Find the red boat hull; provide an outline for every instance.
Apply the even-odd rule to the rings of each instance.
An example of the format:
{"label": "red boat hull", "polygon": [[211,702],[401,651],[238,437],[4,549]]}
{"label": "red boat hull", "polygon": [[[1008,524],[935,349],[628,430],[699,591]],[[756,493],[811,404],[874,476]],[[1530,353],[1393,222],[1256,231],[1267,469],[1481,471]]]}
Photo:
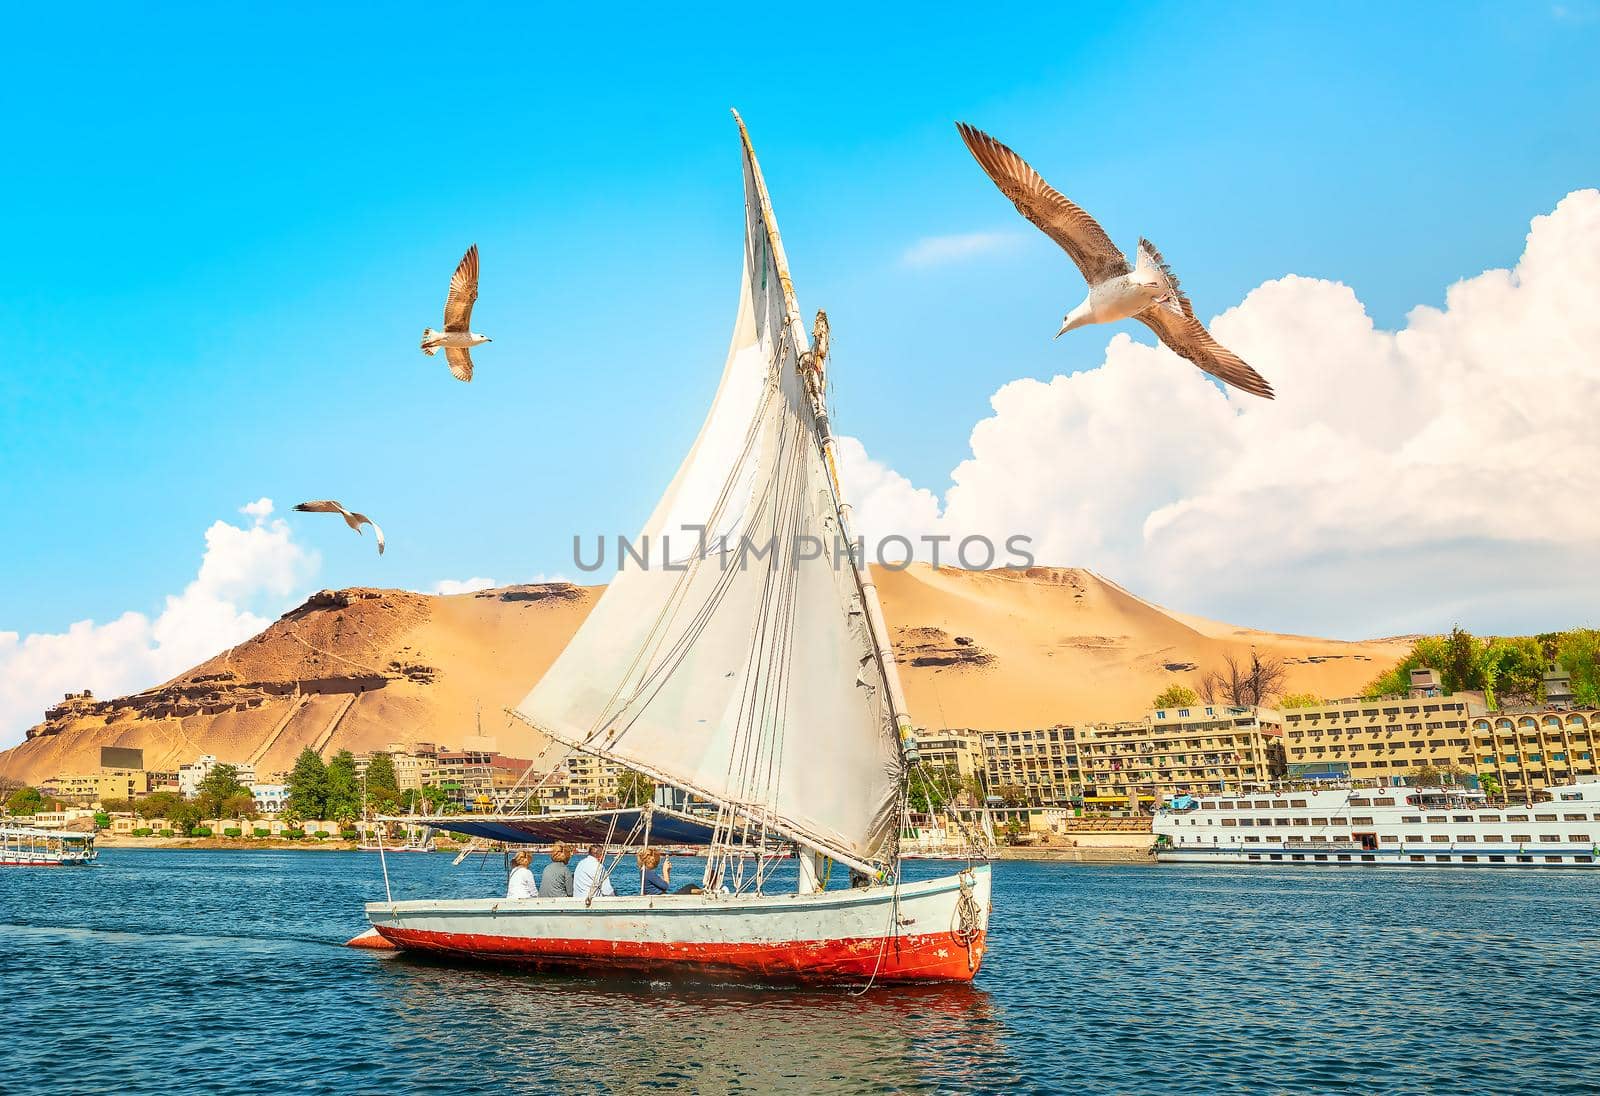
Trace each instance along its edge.
{"label": "red boat hull", "polygon": [[765,981],[826,982],[875,980],[881,982],[971,981],[980,966],[986,945],[986,933],[978,932],[969,947],[948,933],[873,939],[803,941],[779,943],[665,944],[628,941],[569,939],[535,939],[382,927],[379,933],[398,946],[407,950],[546,971],[610,972],[659,976],[753,976]]}
{"label": "red boat hull", "polygon": [[629,974],[697,980],[749,980],[810,983],[971,982],[985,957],[990,901],[990,867],[982,864],[956,876],[907,884],[800,895],[729,895],[629,897],[594,899],[482,899],[372,903],[366,912],[381,937],[400,949],[456,959],[541,970]]}

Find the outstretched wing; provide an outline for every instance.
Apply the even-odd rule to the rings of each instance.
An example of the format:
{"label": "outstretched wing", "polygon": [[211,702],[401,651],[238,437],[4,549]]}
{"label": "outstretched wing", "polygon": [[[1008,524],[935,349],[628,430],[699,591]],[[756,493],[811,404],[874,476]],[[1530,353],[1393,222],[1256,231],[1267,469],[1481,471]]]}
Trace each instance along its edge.
{"label": "outstretched wing", "polygon": [[976,159],[1002,192],[1013,202],[1020,213],[1056,242],[1071,256],[1091,286],[1109,278],[1128,273],[1131,268],[1127,260],[1099,225],[1088,213],[1054,189],[1014,151],[985,133],[965,123],[957,123],[962,138]]}
{"label": "outstretched wing", "polygon": [[1195,315],[1189,299],[1179,291],[1173,290],[1178,307],[1175,312],[1162,304],[1153,304],[1136,314],[1136,318],[1154,331],[1163,344],[1207,373],[1243,391],[1267,399],[1274,399],[1273,389],[1259,373],[1234,353],[1216,341]]}
{"label": "outstretched wing", "polygon": [[445,351],[451,373],[459,380],[470,383],[473,375],[473,363],[468,349],[463,347],[447,347]]}
{"label": "outstretched wing", "polygon": [[468,250],[459,264],[452,278],[444,312],[444,331],[449,332],[468,332],[473,305],[478,296],[479,264],[478,250],[475,243]]}
{"label": "outstretched wing", "polygon": [[313,500],[297,504],[293,509],[300,512],[327,513],[338,513],[343,514],[347,513],[338,502],[330,500]]}
{"label": "outstretched wing", "polygon": [[352,526],[358,533],[362,532],[359,527],[362,523],[369,525],[374,529],[377,541],[378,553],[382,556],[385,546],[385,539],[382,531],[378,524],[364,514],[356,513],[350,515]]}

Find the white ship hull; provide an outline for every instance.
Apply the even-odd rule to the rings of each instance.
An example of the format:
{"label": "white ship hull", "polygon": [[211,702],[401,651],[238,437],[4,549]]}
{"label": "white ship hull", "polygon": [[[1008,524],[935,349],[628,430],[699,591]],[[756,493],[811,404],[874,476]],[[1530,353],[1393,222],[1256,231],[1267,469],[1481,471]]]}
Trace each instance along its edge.
{"label": "white ship hull", "polygon": [[1284,864],[1347,866],[1600,868],[1600,781],[1547,788],[1548,801],[1500,805],[1489,803],[1479,792],[1456,788],[1363,787],[1266,791],[1194,798],[1181,808],[1165,807],[1156,815],[1157,860],[1169,863]]}
{"label": "white ship hull", "polygon": [[1600,868],[1600,859],[1593,846],[1477,847],[1443,848],[1435,845],[1367,850],[1356,844],[1318,848],[1301,845],[1158,849],[1156,855],[1159,862],[1197,864],[1293,864],[1358,867],[1367,866],[1415,867]]}
{"label": "white ship hull", "polygon": [[968,982],[976,975],[984,956],[991,897],[989,866],[980,864],[959,875],[889,887],[874,887],[798,895],[681,895],[578,899],[416,901],[369,903],[365,912],[377,932],[400,949],[461,959],[547,970],[635,974],[695,980],[752,980],[788,982]]}

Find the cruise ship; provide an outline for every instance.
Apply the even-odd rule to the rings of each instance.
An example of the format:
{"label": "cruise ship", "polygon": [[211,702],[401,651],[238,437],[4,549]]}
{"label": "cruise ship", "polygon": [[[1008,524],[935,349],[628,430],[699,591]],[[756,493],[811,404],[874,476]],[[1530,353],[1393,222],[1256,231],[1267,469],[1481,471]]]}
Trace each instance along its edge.
{"label": "cruise ship", "polygon": [[1592,868],[1600,863],[1600,778],[1543,789],[1539,803],[1493,806],[1481,792],[1457,788],[1353,787],[1176,797],[1158,810],[1153,825],[1158,861],[1185,863],[1299,863],[1311,865],[1347,865]]}

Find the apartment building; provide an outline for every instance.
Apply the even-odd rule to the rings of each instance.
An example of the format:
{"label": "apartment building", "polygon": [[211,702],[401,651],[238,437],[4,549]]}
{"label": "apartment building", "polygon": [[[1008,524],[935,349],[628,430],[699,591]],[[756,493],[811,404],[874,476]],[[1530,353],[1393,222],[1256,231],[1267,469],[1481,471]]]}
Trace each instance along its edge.
{"label": "apartment building", "polygon": [[915,737],[920,762],[933,770],[947,769],[955,772],[964,780],[984,771],[985,765],[981,734],[968,730],[921,731]]}
{"label": "apartment building", "polygon": [[1036,806],[1065,805],[1081,792],[1079,744],[1075,727],[1059,725],[1053,727],[1027,730],[982,732],[980,736],[985,780],[991,796],[1008,785],[1023,788],[1029,803]]}
{"label": "apartment building", "polygon": [[1148,808],[1173,795],[1225,792],[1282,779],[1286,768],[1282,715],[1270,708],[1199,703],[1190,707],[1151,710],[1143,720],[1080,728],[1078,736],[1078,758],[1086,788],[1086,806]]}
{"label": "apartment building", "polygon": [[[221,763],[215,755],[202,755],[194,762],[179,767],[178,774],[178,787],[181,794],[186,797],[193,797],[198,794],[199,788],[204,779]],[[248,763],[230,763],[236,771],[236,776],[239,783],[247,787],[256,782],[256,775],[253,764]]]}
{"label": "apartment building", "polygon": [[1494,777],[1507,797],[1526,796],[1549,785],[1569,783],[1579,777],[1596,774],[1596,727],[1600,712],[1567,708],[1571,693],[1568,678],[1557,670],[1545,676],[1547,707],[1490,712],[1479,693],[1444,694],[1435,671],[1421,667],[1413,672],[1408,696],[1379,699],[1350,698],[1285,713],[1286,750],[1295,775],[1326,775],[1399,784],[1422,768]]}
{"label": "apartment building", "polygon": [[569,802],[574,805],[595,806],[602,802],[615,798],[618,778],[623,770],[621,766],[615,762],[584,753],[574,752],[565,759],[562,766],[565,770]]}

